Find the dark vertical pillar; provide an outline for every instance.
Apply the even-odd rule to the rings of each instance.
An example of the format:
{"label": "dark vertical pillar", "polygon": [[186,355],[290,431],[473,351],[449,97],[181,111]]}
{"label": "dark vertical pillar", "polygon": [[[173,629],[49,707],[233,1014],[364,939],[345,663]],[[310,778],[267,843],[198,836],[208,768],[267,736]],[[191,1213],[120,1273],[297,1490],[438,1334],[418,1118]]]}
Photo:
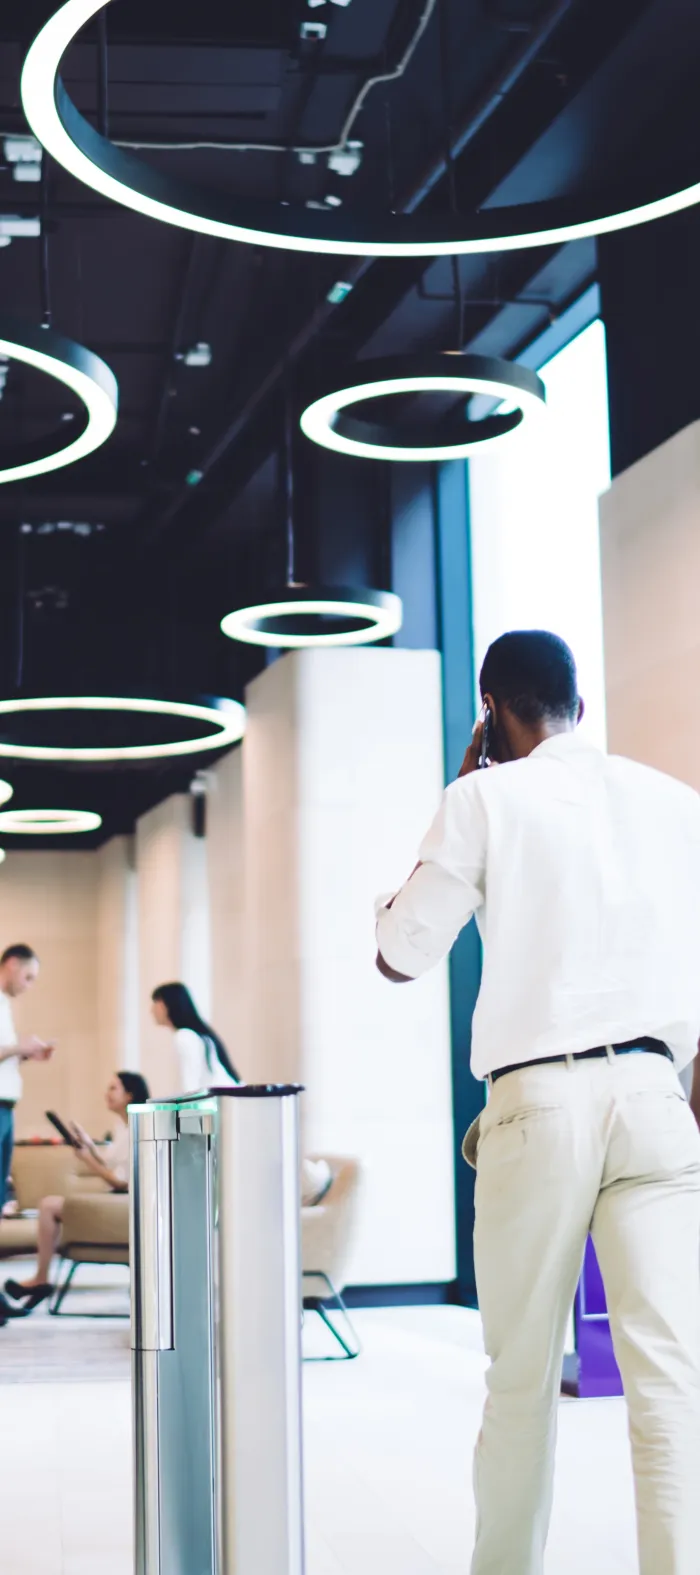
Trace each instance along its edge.
{"label": "dark vertical pillar", "polygon": [[[474,722],[474,675],[469,520],[468,476],[466,464],[456,462],[436,467],[434,492],[438,622],[439,643],[442,651],[446,777],[449,782],[457,775]],[[481,951],[476,926],[472,923],[463,931],[451,953],[450,965],[455,1177],[457,1225],[457,1300],[465,1305],[476,1305],[473,1247],[474,1211],[474,1174],[461,1157],[462,1136],[485,1103],[483,1085],[471,1076],[470,1065],[472,1018],[480,983]]]}
{"label": "dark vertical pillar", "polygon": [[607,344],[612,474],[616,475],[700,417],[700,315],[697,308],[697,282],[700,271],[700,209],[694,208],[664,220],[600,238],[598,246],[601,299]]}

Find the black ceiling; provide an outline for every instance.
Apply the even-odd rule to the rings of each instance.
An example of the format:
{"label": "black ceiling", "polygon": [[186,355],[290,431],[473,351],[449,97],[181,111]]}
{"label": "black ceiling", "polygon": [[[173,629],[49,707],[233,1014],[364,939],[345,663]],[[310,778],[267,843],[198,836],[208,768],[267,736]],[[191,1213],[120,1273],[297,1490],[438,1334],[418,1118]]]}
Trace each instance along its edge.
{"label": "black ceiling", "polygon": [[[103,356],[119,380],[118,428],[104,449],[74,466],[28,483],[0,486],[0,693],[121,690],[241,695],[260,655],[218,635],[220,615],[282,579],[284,559],[277,466],[286,386],[296,406],[310,384],[372,354],[455,344],[451,261],[338,259],[243,246],[183,232],[108,203],[52,164],[46,191],[52,325]],[[147,144],[140,155],[158,167],[221,190],[311,204],[340,197],[343,212],[458,203],[460,211],[638,183],[640,172],[685,182],[688,156],[698,145],[696,118],[700,7],[690,0],[354,0],[310,6],[305,0],[196,0],[112,0],[107,9],[109,134],[116,142]],[[514,355],[596,276],[595,244],[584,242],[461,261],[465,346]],[[8,766],[17,804],[66,803],[101,809],[107,833],[129,829],[141,809],[187,784],[198,760],[167,766],[97,772]],[[37,374],[12,365],[0,404],[0,448],[39,437],[75,411],[70,399]],[[0,13],[0,136],[27,132],[19,97],[19,76],[25,48],[54,7],[31,0],[7,0]],[[39,239],[18,238],[0,252],[0,306],[37,322],[43,310]],[[88,119],[99,115],[98,30],[92,23],[63,62],[66,86]],[[367,82],[392,75],[409,54],[403,73],[368,90],[351,129],[362,157],[354,174],[335,173],[321,149],[334,146]],[[39,215],[42,188],[14,180],[11,166],[0,166],[0,214]],[[182,353],[201,340],[212,347],[209,366],[187,366]],[[312,451],[303,453],[301,506],[317,461]],[[355,286],[340,306],[327,300],[338,279]],[[327,27],[321,42],[301,39],[308,22]],[[297,151],[250,151],[250,143]]]}

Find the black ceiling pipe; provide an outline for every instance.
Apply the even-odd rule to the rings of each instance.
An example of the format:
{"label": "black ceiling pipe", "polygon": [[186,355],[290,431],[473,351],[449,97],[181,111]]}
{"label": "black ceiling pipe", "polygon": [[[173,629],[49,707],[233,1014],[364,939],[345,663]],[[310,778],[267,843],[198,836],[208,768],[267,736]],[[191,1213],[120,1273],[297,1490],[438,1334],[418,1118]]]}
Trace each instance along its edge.
{"label": "black ceiling pipe", "polygon": [[[507,63],[494,77],[456,133],[451,157],[459,157],[548,41],[552,33],[571,9],[576,0],[555,0],[525,34],[520,34]],[[198,467],[201,472],[200,485],[240,436],[259,407],[285,374],[289,364],[294,363],[336,310],[335,306],[324,300],[250,396],[242,408],[225,428]],[[156,542],[192,495],[191,487],[183,484],[140,537],[141,546],[148,549]],[[404,211],[413,212],[446,174],[447,160],[444,155],[424,173],[414,191],[405,198],[402,205]],[[344,277],[354,286],[372,267],[375,259],[364,258],[343,271]],[[432,264],[433,258],[416,259],[416,278]]]}

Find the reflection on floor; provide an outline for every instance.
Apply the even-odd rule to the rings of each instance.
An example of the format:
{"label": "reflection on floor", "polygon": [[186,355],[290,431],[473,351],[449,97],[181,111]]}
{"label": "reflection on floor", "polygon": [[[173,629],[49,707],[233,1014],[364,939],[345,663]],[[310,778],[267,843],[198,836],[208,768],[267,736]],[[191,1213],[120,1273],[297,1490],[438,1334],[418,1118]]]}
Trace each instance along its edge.
{"label": "reflection on floor", "polygon": [[[354,1315],[365,1349],[358,1362],[305,1366],[308,1575],[467,1575],[473,1532],[470,1459],[482,1405],[484,1361],[476,1315],[453,1308],[369,1310]],[[130,1419],[128,1335],[125,1321],[58,1323],[40,1311],[29,1321],[0,1329],[0,1464],[1,1566],[10,1575],[131,1575]],[[631,1482],[622,1402],[565,1402],[561,1406],[557,1493],[546,1575],[634,1575],[636,1568]],[[310,1349],[322,1350],[323,1332],[308,1327],[305,1336]],[[80,1374],[83,1355],[89,1371],[77,1385],[66,1380]]]}

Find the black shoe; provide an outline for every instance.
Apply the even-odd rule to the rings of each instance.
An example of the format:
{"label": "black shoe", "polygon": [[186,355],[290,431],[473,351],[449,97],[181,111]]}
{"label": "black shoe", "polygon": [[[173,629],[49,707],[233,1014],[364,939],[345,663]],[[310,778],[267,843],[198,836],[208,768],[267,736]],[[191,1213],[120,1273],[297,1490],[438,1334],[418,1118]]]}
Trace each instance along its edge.
{"label": "black shoe", "polygon": [[12,1279],[8,1279],[4,1285],[4,1291],[7,1297],[14,1301],[23,1301],[31,1296],[33,1292],[37,1287],[26,1287]]}
{"label": "black shoe", "polygon": [[0,1293],[0,1317],[4,1320],[22,1318],[27,1316],[43,1301],[52,1296],[54,1288],[52,1285],[47,1284],[35,1288],[28,1294],[23,1305],[13,1305]]}

